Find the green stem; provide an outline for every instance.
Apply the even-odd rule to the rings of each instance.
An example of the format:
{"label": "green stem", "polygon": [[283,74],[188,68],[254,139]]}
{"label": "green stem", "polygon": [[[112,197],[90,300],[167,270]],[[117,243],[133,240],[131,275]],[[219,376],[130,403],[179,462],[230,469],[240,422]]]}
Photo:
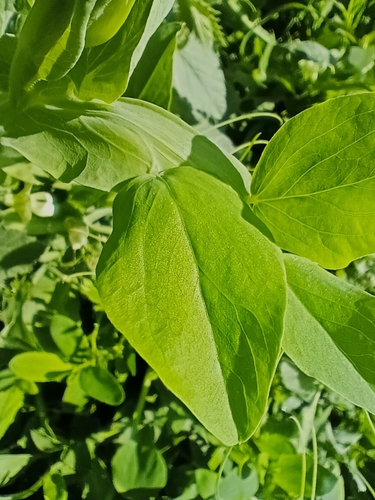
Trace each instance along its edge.
{"label": "green stem", "polygon": [[316,432],[314,424],[313,423],[312,430],[312,434],[313,456],[313,472],[312,483],[311,496],[311,500],[315,500],[317,482],[318,466],[318,449]]}
{"label": "green stem", "polygon": [[364,409],[364,412],[365,414],[370,427],[375,437],[375,428],[374,423],[373,423],[371,418],[367,410]]}
{"label": "green stem", "polygon": [[250,150],[253,145],[267,145],[269,141],[265,140],[258,140],[254,141],[250,141],[239,146],[233,149],[231,152],[232,155],[240,151],[245,148],[250,147]]}
{"label": "green stem", "polygon": [[304,498],[305,489],[306,483],[306,473],[307,469],[306,456],[306,450],[305,443],[303,440],[303,433],[301,425],[297,418],[294,416],[289,417],[294,421],[298,429],[300,436],[302,452],[302,461],[301,482],[301,486],[300,491],[299,500],[303,500]]}
{"label": "green stem", "polygon": [[136,431],[140,426],[146,401],[151,384],[155,377],[155,374],[149,366],[144,377],[142,386],[136,408],[133,415],[133,426]]}
{"label": "green stem", "polygon": [[219,491],[219,487],[220,483],[226,463],[233,449],[233,446],[232,446],[228,448],[228,449],[221,464],[219,469],[216,483],[215,494],[215,499],[218,500],[223,500],[220,495]]}
{"label": "green stem", "polygon": [[239,121],[248,120],[252,120],[258,118],[273,118],[277,120],[281,125],[283,124],[283,120],[282,119],[279,115],[275,113],[265,112],[254,112],[252,113],[247,113],[224,121],[212,126],[209,130],[219,129],[220,128],[231,124]]}

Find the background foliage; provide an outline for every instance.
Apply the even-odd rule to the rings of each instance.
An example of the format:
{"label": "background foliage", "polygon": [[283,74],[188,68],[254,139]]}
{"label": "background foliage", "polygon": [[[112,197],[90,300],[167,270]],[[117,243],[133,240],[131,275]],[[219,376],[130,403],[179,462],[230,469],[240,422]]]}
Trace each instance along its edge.
{"label": "background foliage", "polygon": [[[111,232],[113,195],[72,182],[68,164],[61,181],[53,178],[61,164],[52,155],[49,174],[3,145],[0,160],[0,209],[0,289],[2,305],[0,347],[0,498],[67,499],[213,499],[238,500],[299,498],[303,482],[305,497],[329,500],[375,498],[375,431],[372,417],[300,371],[285,355],[280,361],[269,398],[267,415],[249,442],[229,449],[212,436],[164,386],[108,320],[94,283],[94,273],[102,247]],[[322,0],[298,3],[238,0],[179,0],[148,44],[143,55],[135,63],[119,51],[116,56],[126,67],[138,63],[128,83],[119,78],[116,87],[100,89],[105,100],[119,97],[126,87],[125,97],[136,97],[173,111],[229,153],[234,153],[252,172],[266,144],[284,121],[315,104],[336,96],[375,89],[375,2]],[[30,8],[29,2],[3,0],[0,4],[0,100],[8,89],[9,66],[14,50],[14,36]],[[343,280],[374,294],[375,261],[372,256],[356,261],[336,274]],[[80,96],[89,96],[96,73],[81,75],[79,67],[73,77],[80,82]],[[137,120],[128,115],[128,145],[137,131]],[[106,72],[105,54],[95,72]],[[52,138],[64,153],[64,143]],[[95,173],[97,166],[94,161],[89,165]],[[54,83],[46,84],[47,95]]]}

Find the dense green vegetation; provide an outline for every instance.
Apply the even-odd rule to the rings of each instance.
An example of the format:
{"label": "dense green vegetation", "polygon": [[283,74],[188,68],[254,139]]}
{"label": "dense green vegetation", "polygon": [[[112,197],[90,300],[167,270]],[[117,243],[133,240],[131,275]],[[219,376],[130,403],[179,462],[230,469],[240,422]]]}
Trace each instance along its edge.
{"label": "dense green vegetation", "polygon": [[374,135],[375,91],[375,2],[365,0],[286,2],[235,0],[66,0],[0,0],[0,421],[0,499],[91,500],[191,500],[375,499],[375,230]]}

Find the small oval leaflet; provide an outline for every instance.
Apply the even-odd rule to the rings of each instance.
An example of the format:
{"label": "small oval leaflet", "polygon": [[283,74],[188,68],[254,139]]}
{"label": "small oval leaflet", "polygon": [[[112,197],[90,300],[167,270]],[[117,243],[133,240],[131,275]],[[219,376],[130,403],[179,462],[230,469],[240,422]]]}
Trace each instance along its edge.
{"label": "small oval leaflet", "polygon": [[106,369],[96,366],[89,366],[81,370],[79,381],[82,388],[86,394],[99,401],[114,406],[120,405],[125,400],[125,394],[122,386],[118,382],[116,378]]}

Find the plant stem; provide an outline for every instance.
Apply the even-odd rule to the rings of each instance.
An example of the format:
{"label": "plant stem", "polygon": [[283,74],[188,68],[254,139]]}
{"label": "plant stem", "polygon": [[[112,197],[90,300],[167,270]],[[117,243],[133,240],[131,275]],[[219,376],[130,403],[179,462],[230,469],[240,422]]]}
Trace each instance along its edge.
{"label": "plant stem", "polygon": [[143,415],[143,411],[146,403],[146,400],[151,384],[155,377],[155,375],[151,367],[148,367],[144,377],[142,386],[136,408],[133,415],[133,425],[134,429],[138,429],[139,425],[141,424],[141,420]]}
{"label": "plant stem", "polygon": [[228,448],[228,449],[221,464],[219,469],[218,474],[215,491],[215,499],[218,500],[222,500],[220,496],[219,489],[219,487],[224,468],[227,461],[233,449],[233,446],[232,446]]}
{"label": "plant stem", "polygon": [[301,425],[297,418],[294,416],[289,417],[295,422],[299,432],[300,436],[302,452],[302,463],[301,478],[301,482],[300,495],[298,500],[302,500],[304,499],[304,495],[306,483],[306,473],[307,469],[306,458],[306,448],[305,443],[303,440],[303,433]]}
{"label": "plant stem", "polygon": [[266,118],[273,118],[279,121],[280,125],[282,125],[283,121],[281,117],[275,113],[265,112],[254,112],[252,113],[247,113],[224,121],[212,126],[209,130],[219,129],[220,128],[242,120],[250,120],[263,117]]}

